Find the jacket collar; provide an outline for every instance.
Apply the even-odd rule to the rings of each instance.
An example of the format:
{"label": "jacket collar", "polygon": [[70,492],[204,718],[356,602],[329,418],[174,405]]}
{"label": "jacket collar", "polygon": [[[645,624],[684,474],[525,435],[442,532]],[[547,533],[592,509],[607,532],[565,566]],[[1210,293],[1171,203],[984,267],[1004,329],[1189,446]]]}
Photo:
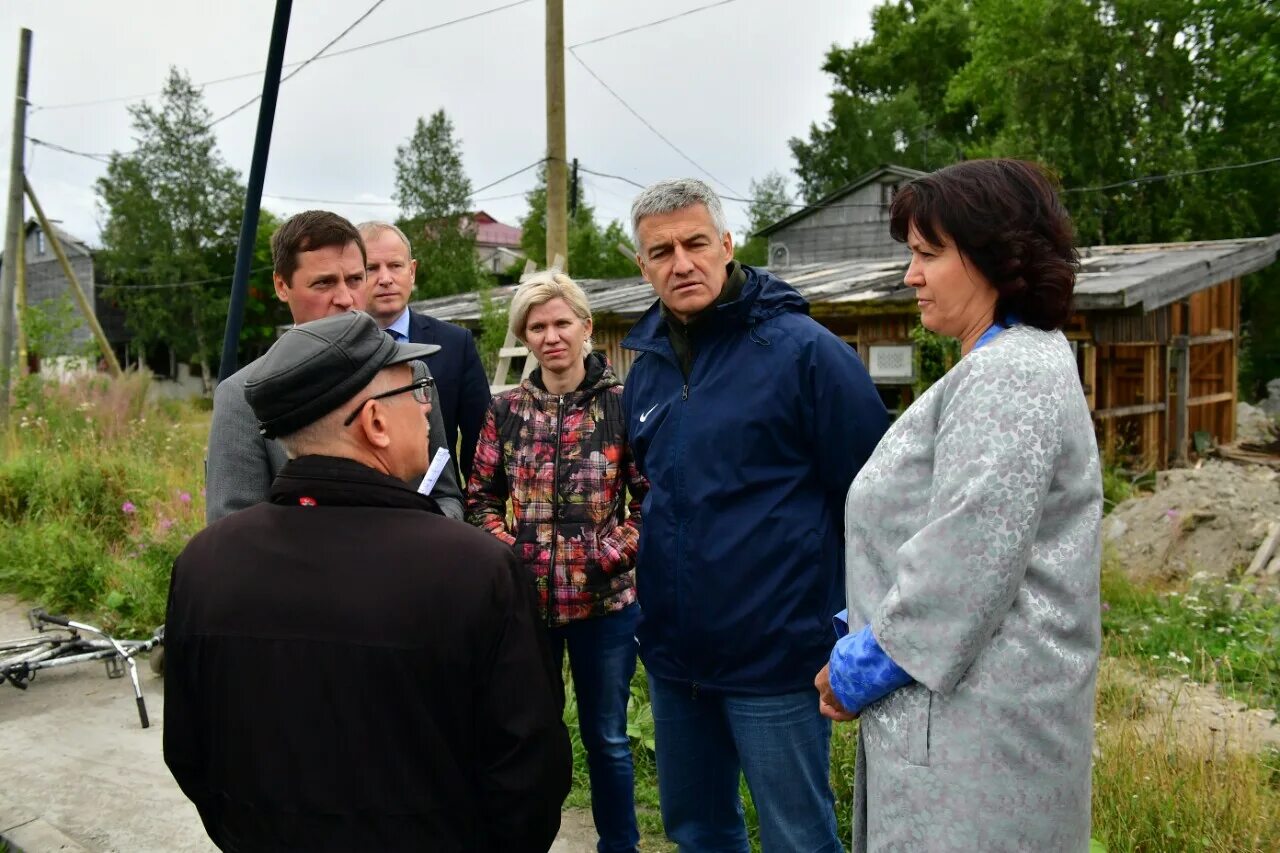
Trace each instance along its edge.
{"label": "jacket collar", "polygon": [[[730,266],[736,266],[746,276],[737,297],[725,302],[718,301],[699,315],[699,320],[693,324],[701,330],[754,325],[778,314],[788,312],[808,313],[808,302],[789,284],[764,270],[734,262]],[[621,343],[623,348],[642,351],[671,352],[668,328],[661,301],[657,299],[636,323]]]}
{"label": "jacket collar", "polygon": [[434,500],[419,493],[408,484],[353,460],[337,457],[311,455],[289,460],[277,476],[271,487],[270,502],[286,506],[360,506],[416,509],[443,514]]}
{"label": "jacket collar", "polygon": [[[570,394],[577,395],[582,394],[591,395],[621,384],[621,383],[603,352],[591,352],[585,357],[586,365],[586,372],[583,382]],[[521,383],[521,388],[539,400],[556,396],[547,391],[542,379],[542,369],[539,365]]]}

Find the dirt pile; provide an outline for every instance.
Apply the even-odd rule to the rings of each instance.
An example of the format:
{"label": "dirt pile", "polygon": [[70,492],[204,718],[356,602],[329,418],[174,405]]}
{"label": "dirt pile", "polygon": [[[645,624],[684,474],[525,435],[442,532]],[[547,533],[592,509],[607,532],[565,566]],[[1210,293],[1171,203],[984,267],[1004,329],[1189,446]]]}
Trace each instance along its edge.
{"label": "dirt pile", "polygon": [[1199,469],[1175,469],[1158,473],[1156,492],[1124,501],[1103,521],[1104,538],[1114,547],[1125,571],[1135,577],[1171,579],[1187,578],[1201,570],[1223,578],[1233,577],[1249,564],[1268,531],[1269,524],[1280,519],[1280,472],[1267,467],[1208,460]]}
{"label": "dirt pile", "polygon": [[1277,435],[1277,422],[1274,416],[1262,408],[1253,406],[1241,401],[1237,406],[1237,422],[1236,439],[1238,443],[1267,445],[1274,441]]}

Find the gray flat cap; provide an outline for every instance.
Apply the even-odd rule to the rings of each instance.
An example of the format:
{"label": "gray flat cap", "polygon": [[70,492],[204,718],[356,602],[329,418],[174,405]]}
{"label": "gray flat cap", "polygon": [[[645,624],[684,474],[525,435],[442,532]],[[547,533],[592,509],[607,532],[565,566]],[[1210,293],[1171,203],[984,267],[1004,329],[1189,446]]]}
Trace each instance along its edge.
{"label": "gray flat cap", "polygon": [[289,434],[312,423],[350,400],[384,368],[422,358],[441,350],[437,344],[396,344],[365,312],[353,311],[298,325],[284,333],[258,362],[245,384],[245,397],[258,420],[261,434],[268,438]]}

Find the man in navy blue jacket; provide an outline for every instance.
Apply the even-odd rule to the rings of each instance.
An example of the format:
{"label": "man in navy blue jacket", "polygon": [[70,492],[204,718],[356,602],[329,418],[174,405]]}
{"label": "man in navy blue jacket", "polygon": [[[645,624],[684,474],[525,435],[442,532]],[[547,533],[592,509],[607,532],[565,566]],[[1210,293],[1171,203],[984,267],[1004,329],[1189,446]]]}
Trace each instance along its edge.
{"label": "man in navy blue jacket", "polygon": [[442,348],[426,360],[436,384],[450,453],[460,468],[460,484],[465,493],[479,434],[491,397],[489,386],[472,334],[468,329],[411,311],[408,306],[414,286],[417,262],[413,257],[409,240],[397,226],[384,222],[365,222],[358,227],[367,249],[367,271],[370,287],[367,309],[381,327],[399,342],[437,344]]}
{"label": "man in navy blue jacket", "polygon": [[636,575],[643,619],[637,637],[649,676],[656,735],[661,808],[668,836],[684,850],[749,850],[737,787],[743,772],[759,815],[762,846],[769,851],[840,851],[829,779],[829,722],[820,715],[811,675],[825,663],[832,641],[831,615],[844,608],[842,508],[850,484],[888,426],[886,410],[854,350],[809,317],[807,302],[790,285],[766,272],[736,263],[720,200],[701,180],[661,181],[642,192],[631,208],[638,263],[659,297],[622,343],[639,353],[625,383],[631,449],[652,487],[646,499]]}

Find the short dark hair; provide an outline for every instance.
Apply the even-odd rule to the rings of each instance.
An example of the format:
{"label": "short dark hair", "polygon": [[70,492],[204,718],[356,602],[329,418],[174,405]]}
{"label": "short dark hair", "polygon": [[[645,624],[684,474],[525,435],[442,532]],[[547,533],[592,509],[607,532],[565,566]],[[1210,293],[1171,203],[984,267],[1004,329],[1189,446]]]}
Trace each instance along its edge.
{"label": "short dark hair", "polygon": [[332,212],[321,210],[307,210],[294,215],[277,228],[270,239],[274,272],[291,288],[291,277],[298,267],[298,256],[301,252],[330,247],[344,248],[354,242],[359,248],[363,263],[367,263],[366,248],[359,232],[348,220]]}
{"label": "short dark hair", "polygon": [[1046,169],[1035,163],[1012,159],[984,159],[957,163],[907,183],[898,190],[890,209],[890,233],[896,241],[905,242],[912,225],[926,241],[938,247],[950,240],[967,260],[972,261],[997,291],[996,319],[1004,323],[1011,315],[1021,322],[1047,331],[1061,328],[1070,317],[1072,295],[1079,264],[1071,220]]}

